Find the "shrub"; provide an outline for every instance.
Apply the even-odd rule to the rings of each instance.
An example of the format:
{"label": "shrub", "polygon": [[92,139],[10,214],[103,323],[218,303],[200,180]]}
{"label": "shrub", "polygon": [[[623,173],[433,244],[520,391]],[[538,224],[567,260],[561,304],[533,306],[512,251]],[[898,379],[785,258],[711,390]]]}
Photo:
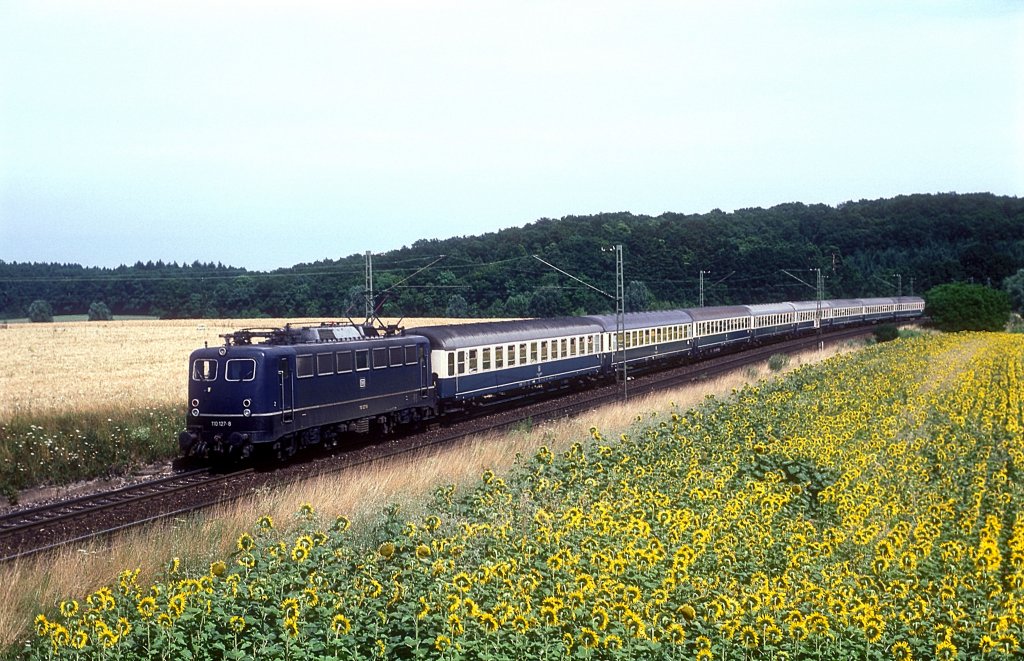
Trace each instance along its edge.
{"label": "shrub", "polygon": [[925,293],[926,307],[925,313],[931,317],[935,326],[943,331],[952,332],[971,330],[980,331],[1002,331],[1007,323],[1011,307],[1009,295],[1005,292],[980,285],[953,283],[934,287]]}
{"label": "shrub", "polygon": [[773,354],[768,361],[768,366],[771,371],[776,372],[785,368],[790,363],[790,356],[783,354]]}
{"label": "shrub", "polygon": [[28,309],[28,315],[31,322],[53,322],[53,309],[49,302],[41,299],[37,299],[31,303]]}
{"label": "shrub", "polygon": [[873,329],[873,336],[878,343],[888,342],[897,339],[899,336],[899,332],[897,328],[894,324],[881,324]]}
{"label": "shrub", "polygon": [[91,304],[88,311],[88,321],[107,321],[112,320],[113,316],[109,307],[103,301],[98,301]]}

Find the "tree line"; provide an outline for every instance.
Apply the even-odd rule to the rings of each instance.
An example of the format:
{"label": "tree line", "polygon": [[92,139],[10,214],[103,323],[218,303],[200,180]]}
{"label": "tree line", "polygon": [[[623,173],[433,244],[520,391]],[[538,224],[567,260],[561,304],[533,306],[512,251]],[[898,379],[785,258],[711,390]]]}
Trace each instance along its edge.
{"label": "tree line", "polygon": [[[705,305],[814,299],[817,271],[822,274],[826,298],[849,298],[917,294],[942,283],[963,282],[1011,287],[1024,267],[1024,200],[1014,197],[949,193],[912,195],[831,205],[794,203],[724,213],[637,215],[626,212],[540,219],[525,226],[477,236],[422,241],[373,257],[375,305],[381,316],[523,317],[613,312],[616,268],[611,246],[623,245],[626,307],[631,310],[697,306],[702,272]],[[0,318],[25,317],[34,302],[45,302],[55,314],[86,314],[91,308],[115,315],[147,315],[169,318],[255,317],[363,317],[365,307],[363,254],[355,254],[262,273],[213,263],[142,263],[110,269],[76,265],[0,262]],[[534,254],[574,277],[569,277],[534,258]]]}

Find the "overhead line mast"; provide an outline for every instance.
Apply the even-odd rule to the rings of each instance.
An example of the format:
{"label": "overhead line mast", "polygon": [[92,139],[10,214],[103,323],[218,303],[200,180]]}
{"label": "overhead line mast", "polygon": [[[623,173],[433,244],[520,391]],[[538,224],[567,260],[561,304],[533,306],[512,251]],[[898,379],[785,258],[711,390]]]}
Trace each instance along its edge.
{"label": "overhead line mast", "polygon": [[564,275],[578,282],[608,298],[613,298],[616,302],[616,324],[615,353],[621,353],[621,377],[623,401],[628,400],[628,391],[627,358],[625,348],[625,320],[623,258],[622,244],[617,244],[611,247],[601,249],[602,252],[614,251],[616,258],[616,293],[614,297],[607,292],[581,279],[546,261],[536,254],[532,255],[536,260]]}

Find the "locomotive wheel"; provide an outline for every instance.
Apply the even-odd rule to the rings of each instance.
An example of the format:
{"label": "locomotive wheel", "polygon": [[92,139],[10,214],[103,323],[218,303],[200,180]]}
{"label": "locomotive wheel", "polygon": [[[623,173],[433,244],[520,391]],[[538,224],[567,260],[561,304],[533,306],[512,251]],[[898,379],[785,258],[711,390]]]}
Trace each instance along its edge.
{"label": "locomotive wheel", "polygon": [[297,453],[297,443],[294,434],[281,439],[277,444],[276,453],[276,457],[279,463],[287,463]]}

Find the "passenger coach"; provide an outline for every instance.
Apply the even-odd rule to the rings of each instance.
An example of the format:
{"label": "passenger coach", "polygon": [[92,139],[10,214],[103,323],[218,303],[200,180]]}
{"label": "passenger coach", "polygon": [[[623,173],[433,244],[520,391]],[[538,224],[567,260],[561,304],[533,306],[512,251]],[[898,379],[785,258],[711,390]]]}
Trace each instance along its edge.
{"label": "passenger coach", "polygon": [[421,327],[409,329],[406,334],[426,337],[431,346],[431,362],[437,381],[438,398],[448,403],[448,410],[452,410],[451,403],[523,390],[598,377],[601,369],[601,335],[604,328],[589,318],[562,317],[556,318]]}
{"label": "passenger coach", "polygon": [[609,374],[619,370],[623,361],[627,362],[627,369],[641,367],[656,361],[685,357],[691,353],[693,348],[693,319],[688,312],[681,310],[631,313],[624,315],[624,331],[621,340],[616,339],[618,324],[616,315],[598,315],[585,317],[599,325],[602,330],[603,369]]}

